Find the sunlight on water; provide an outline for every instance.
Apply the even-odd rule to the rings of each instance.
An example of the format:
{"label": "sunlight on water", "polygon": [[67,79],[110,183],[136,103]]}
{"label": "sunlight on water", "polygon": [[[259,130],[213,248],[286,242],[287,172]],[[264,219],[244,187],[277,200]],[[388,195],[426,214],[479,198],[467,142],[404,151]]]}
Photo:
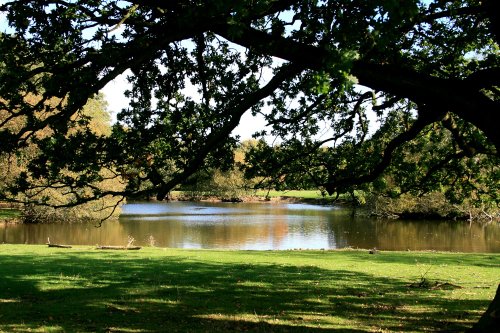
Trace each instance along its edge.
{"label": "sunlight on water", "polygon": [[197,203],[185,202],[151,203],[132,203],[124,206],[119,221],[106,221],[100,229],[91,224],[61,224],[27,225],[0,224],[0,241],[4,243],[19,243],[44,244],[49,236],[52,243],[64,244],[99,245],[127,245],[129,235],[135,239],[134,245],[146,246],[152,244],[161,247],[238,249],[251,250],[286,249],[333,249],[349,247],[366,249],[375,247],[382,250],[426,250],[476,252],[500,252],[500,228],[498,224],[483,225],[452,221],[406,221],[353,218],[348,210],[337,207],[302,204],[256,203]]}

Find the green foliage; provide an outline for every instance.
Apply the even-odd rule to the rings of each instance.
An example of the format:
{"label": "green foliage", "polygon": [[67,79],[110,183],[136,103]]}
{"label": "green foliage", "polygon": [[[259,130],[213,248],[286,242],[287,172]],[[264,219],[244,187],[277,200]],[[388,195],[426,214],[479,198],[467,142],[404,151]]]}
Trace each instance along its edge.
{"label": "green foliage", "polygon": [[75,121],[78,125],[65,136],[59,136],[49,129],[44,129],[23,148],[18,150],[15,154],[1,154],[0,164],[5,172],[0,177],[0,199],[22,203],[21,210],[21,219],[27,223],[62,222],[75,222],[85,220],[99,220],[118,213],[116,206],[122,199],[101,193],[110,189],[120,190],[123,185],[115,172],[108,168],[88,167],[87,161],[95,158],[90,151],[84,148],[85,144],[98,151],[100,141],[98,135],[101,139],[110,134],[110,116],[106,109],[106,103],[101,95],[97,95],[89,101],[75,117]]}
{"label": "green foliage", "polygon": [[[357,203],[364,204],[366,200],[362,193],[367,193],[369,197],[379,197],[377,207],[383,200],[387,205],[387,214],[405,215],[405,209],[385,201],[384,197],[395,199],[403,195],[414,201],[419,202],[418,198],[430,193],[439,198],[440,205],[425,205],[427,209],[420,212],[422,216],[432,215],[446,217],[468,217],[471,212],[484,212],[486,216],[497,214],[500,201],[499,158],[484,148],[488,145],[481,133],[469,125],[462,123],[455,123],[452,116],[448,115],[440,122],[425,126],[410,141],[400,144],[390,155],[390,165],[381,167],[388,155],[387,151],[393,141],[405,133],[405,127],[415,126],[418,121],[412,113],[404,110],[399,111],[385,117],[377,133],[363,141],[358,141],[354,136],[333,147],[321,146],[314,142],[300,141],[293,138],[273,147],[262,141],[248,150],[243,168],[247,178],[256,177],[261,180],[257,186],[261,188],[292,189],[324,188],[331,193],[351,193]],[[454,136],[459,129],[463,136],[460,140]],[[461,140],[469,140],[469,146]],[[335,189],[329,186],[337,183]],[[409,216],[413,208],[409,208]]]}
{"label": "green foliage", "polygon": [[452,202],[441,192],[431,192],[418,196],[412,195],[407,193],[390,196],[381,195],[380,193],[373,193],[369,195],[365,205],[362,210],[373,216],[385,218],[413,219],[447,219],[487,222],[500,221],[500,213],[497,205],[488,201],[480,203],[474,200],[470,200],[466,199],[457,204]]}
{"label": "green foliage", "polygon": [[193,199],[212,198],[216,198],[223,201],[234,202],[241,201],[243,197],[251,195],[253,193],[249,190],[250,186],[250,182],[244,179],[242,172],[236,169],[226,171],[214,170],[201,171],[197,173],[184,182],[180,188],[185,196]]}
{"label": "green foliage", "polygon": [[[450,203],[470,200],[471,204],[498,205],[500,135],[495,121],[499,108],[500,67],[498,17],[493,0],[414,1],[376,0],[305,1],[271,0],[243,1],[167,1],[153,4],[146,1],[60,1],[33,0],[8,2],[0,6],[11,27],[0,38],[0,145],[1,158],[25,153],[33,144],[37,148],[22,174],[8,191],[1,191],[0,198],[14,200],[19,193],[32,191],[43,179],[45,186],[72,189],[72,206],[108,195],[165,198],[169,192],[201,170],[231,171],[237,139],[230,135],[247,111],[265,118],[269,127],[255,129],[257,138],[268,137],[249,150],[243,169],[246,175],[258,181],[257,186],[280,189],[320,189],[332,194],[377,193],[394,197],[402,194],[445,193]],[[130,105],[119,113],[110,134],[104,130],[91,131],[92,121],[80,115],[84,105],[108,83],[129,68],[131,88],[124,96]],[[126,186],[107,189],[92,185],[111,177],[123,177]],[[269,144],[271,135],[279,144]]]}

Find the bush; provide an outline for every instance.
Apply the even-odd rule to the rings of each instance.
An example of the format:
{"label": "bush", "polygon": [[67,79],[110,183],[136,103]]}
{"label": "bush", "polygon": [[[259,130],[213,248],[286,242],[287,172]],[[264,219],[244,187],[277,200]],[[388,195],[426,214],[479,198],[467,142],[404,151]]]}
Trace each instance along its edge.
{"label": "bush", "polygon": [[213,170],[212,172],[203,175],[197,174],[195,178],[192,178],[190,184],[182,187],[183,194],[190,200],[198,200],[209,197],[215,198],[223,201],[234,202],[241,201],[241,197],[249,195],[249,185],[243,176],[242,172],[236,169],[228,171]]}

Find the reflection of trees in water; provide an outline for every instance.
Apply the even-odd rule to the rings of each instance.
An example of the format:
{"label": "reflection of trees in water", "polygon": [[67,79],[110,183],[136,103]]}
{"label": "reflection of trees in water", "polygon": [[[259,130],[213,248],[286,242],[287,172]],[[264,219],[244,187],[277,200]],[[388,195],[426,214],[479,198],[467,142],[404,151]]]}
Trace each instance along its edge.
{"label": "reflection of trees in water", "polygon": [[2,236],[0,240],[0,243],[6,243],[7,237],[7,226],[8,224],[4,222],[5,223],[0,223],[0,228],[2,231]]}
{"label": "reflection of trees in water", "polygon": [[[192,215],[185,219],[180,219],[172,217],[167,221],[159,221],[141,222],[140,220],[132,221],[125,218],[121,219],[124,227],[130,234],[140,234],[147,238],[152,234],[158,246],[174,247],[229,248],[245,248],[245,245],[255,247],[262,246],[263,249],[275,248],[282,248],[283,240],[293,234],[306,235],[327,234],[325,216],[330,210],[298,209],[296,205],[292,210],[283,205],[248,204],[248,207],[253,209],[242,215],[221,215],[218,219],[211,215]],[[206,209],[201,212],[208,212]]]}
{"label": "reflection of trees in water", "polygon": [[376,235],[375,228],[376,226],[372,223],[352,218],[348,213],[343,215],[337,215],[332,218],[328,224],[329,229],[328,238],[330,248],[344,248],[350,246],[356,248],[371,248],[377,246],[377,241],[372,235]]}
{"label": "reflection of trees in water", "polygon": [[[352,218],[348,211],[336,210],[324,210],[288,208],[284,206],[230,206],[232,207],[246,207],[245,213],[239,212],[223,215],[182,214],[168,217],[123,217],[118,221],[105,221],[101,228],[95,228],[93,224],[65,224],[21,225],[0,223],[0,241],[6,243],[21,243],[44,244],[49,236],[52,243],[92,245],[126,245],[129,234],[136,239],[136,245],[147,245],[151,235],[158,247],[238,248],[275,249],[289,247],[318,248],[317,247],[341,248],[349,246],[368,249],[373,247],[389,250],[440,250],[474,252],[500,252],[500,226],[493,224],[489,225],[471,224],[460,222],[379,220],[363,218]],[[215,206],[219,209],[224,206]]]}
{"label": "reflection of trees in water", "polygon": [[473,252],[500,252],[500,227],[493,225],[473,224],[451,221],[412,221],[367,219],[357,218],[351,219],[347,217],[341,222],[334,220],[330,223],[329,243],[331,247],[335,246],[340,247],[350,246],[360,248],[370,248],[374,247],[387,250],[435,250]]}
{"label": "reflection of trees in water", "polygon": [[172,219],[167,222],[159,221],[152,222],[128,221],[123,221],[122,225],[125,231],[133,235],[142,235],[143,239],[137,239],[141,242],[146,242],[150,235],[153,236],[158,246],[171,247],[181,247],[188,246],[205,248],[216,247],[227,248],[240,246],[252,242],[271,244],[275,247],[279,247],[282,240],[288,233],[288,225],[285,215],[274,219],[269,223],[263,223],[257,219],[254,223],[239,223],[222,221],[205,223],[201,222],[192,223],[180,220],[176,220]]}
{"label": "reflection of trees in water", "polygon": [[286,217],[284,216],[280,216],[280,218],[276,219],[273,224],[272,227],[272,236],[273,248],[278,248],[282,242],[283,239],[288,235],[289,229]]}
{"label": "reflection of trees in water", "polygon": [[446,250],[470,252],[496,252],[500,250],[500,244],[493,241],[495,239],[500,239],[500,228],[486,227],[480,224],[471,224],[460,222],[444,221],[418,222],[420,221],[399,223],[396,221],[384,222],[386,232],[376,237],[389,249],[400,249],[406,247],[411,250],[423,250],[431,248],[437,250]]}
{"label": "reflection of trees in water", "polygon": [[2,240],[3,243],[24,244],[42,244],[47,242],[48,237],[52,243],[83,245],[126,245],[128,235],[121,225],[116,221],[105,221],[100,228],[96,228],[94,223],[80,223],[68,224],[64,223],[44,224],[5,224]]}

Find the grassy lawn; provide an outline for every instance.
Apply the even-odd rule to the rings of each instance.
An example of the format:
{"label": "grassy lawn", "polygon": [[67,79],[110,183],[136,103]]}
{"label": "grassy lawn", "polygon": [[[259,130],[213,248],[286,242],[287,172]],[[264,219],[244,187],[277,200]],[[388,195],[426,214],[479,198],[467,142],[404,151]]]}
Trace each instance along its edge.
{"label": "grassy lawn", "polygon": [[0,208],[0,220],[16,218],[17,216],[18,218],[20,214],[19,210],[15,209],[4,208]]}
{"label": "grassy lawn", "polygon": [[462,331],[476,321],[494,295],[500,276],[500,254],[472,254],[417,252],[382,252],[372,255],[364,251],[233,251],[144,248],[138,251],[99,251],[89,247],[59,249],[36,245],[0,245],[0,332],[241,332],[387,332]]}
{"label": "grassy lawn", "polygon": [[[295,190],[281,191],[277,191],[273,190],[268,192],[267,190],[258,190],[255,195],[261,196],[265,196],[267,195],[272,198],[275,197],[292,197],[296,198],[315,199],[321,199],[326,198],[322,196],[320,191],[316,190]],[[327,199],[331,196],[326,196]]]}
{"label": "grassy lawn", "polygon": [[[324,198],[319,190],[297,190],[277,191],[273,190],[269,191],[265,190],[257,190],[254,194],[258,196],[262,196],[263,197],[268,196],[272,198],[281,197],[291,197],[295,198],[314,199],[322,199]],[[174,196],[182,196],[183,192],[181,191],[173,191],[170,193]],[[249,194],[253,194],[253,192],[249,192]],[[330,196],[325,197],[330,199]]]}

